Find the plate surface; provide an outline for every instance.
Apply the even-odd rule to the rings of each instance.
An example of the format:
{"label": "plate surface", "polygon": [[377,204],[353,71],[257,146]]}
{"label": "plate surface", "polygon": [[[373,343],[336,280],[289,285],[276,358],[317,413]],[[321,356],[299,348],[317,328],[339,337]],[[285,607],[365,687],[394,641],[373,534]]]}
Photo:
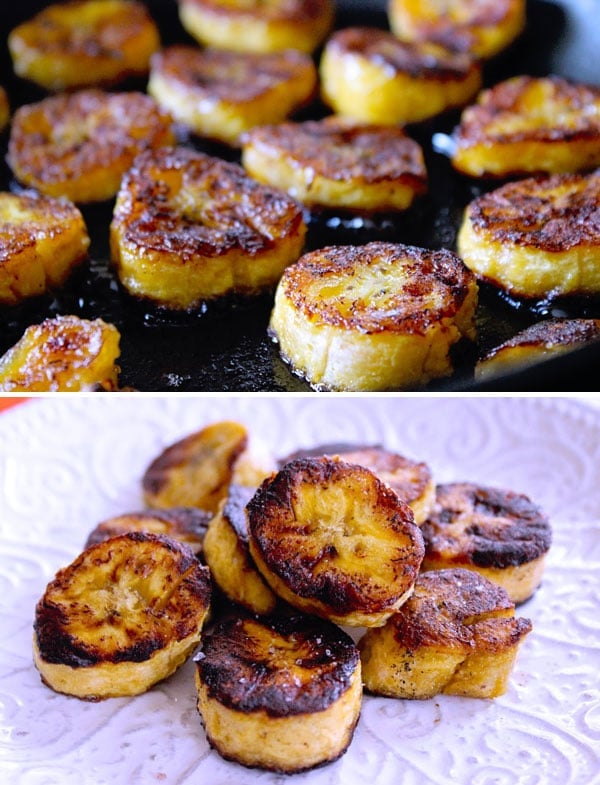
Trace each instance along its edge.
{"label": "plate surface", "polygon": [[[485,398],[298,397],[288,396],[204,397],[171,396],[163,398],[99,396],[31,401],[0,416],[0,780],[14,785],[132,785],[165,782],[171,785],[292,782],[299,785],[360,785],[368,781],[379,785],[522,784],[591,785],[600,782],[600,693],[598,689],[600,613],[600,486],[598,482],[600,412],[569,399]],[[196,711],[192,662],[141,697],[88,703],[55,694],[41,683],[30,656],[33,607],[54,573],[77,555],[90,529],[104,518],[141,507],[140,477],[151,459],[171,442],[209,422],[232,417],[248,425],[251,435],[281,457],[294,449],[332,441],[381,442],[407,456],[428,461],[437,481],[467,480],[510,488],[529,494],[551,517],[554,539],[541,589],[517,611],[533,620],[533,630],[520,649],[507,694],[493,701],[444,696],[416,702],[368,697],[349,751],[336,763],[290,779],[226,763],[209,749]]]}

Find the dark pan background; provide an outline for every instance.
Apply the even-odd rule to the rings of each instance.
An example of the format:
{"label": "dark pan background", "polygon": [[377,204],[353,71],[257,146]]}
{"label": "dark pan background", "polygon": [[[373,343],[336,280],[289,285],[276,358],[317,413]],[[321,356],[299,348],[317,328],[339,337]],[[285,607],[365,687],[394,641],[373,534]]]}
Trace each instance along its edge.
{"label": "dark pan background", "polygon": [[[108,232],[112,203],[82,208],[92,240],[89,263],[76,272],[63,290],[13,308],[0,307],[0,354],[14,344],[27,326],[59,313],[73,313],[85,318],[100,317],[115,324],[121,332],[120,385],[142,391],[236,391],[247,392],[310,391],[310,387],[291,373],[266,335],[273,295],[265,295],[249,301],[230,301],[210,304],[200,313],[174,315],[133,300],[119,287],[108,261]],[[490,288],[482,286],[478,316],[479,339],[476,346],[459,346],[454,354],[456,372],[449,378],[429,385],[428,391],[582,391],[598,389],[595,370],[600,360],[600,344],[584,348],[534,367],[481,384],[474,383],[472,374],[475,357],[534,321],[553,315],[600,317],[600,299],[526,304],[511,303]],[[435,132],[449,133],[458,120],[458,111],[408,129],[424,147],[430,178],[430,193],[404,216],[381,216],[367,223],[329,214],[310,216],[307,249],[333,244],[360,244],[376,238],[431,248],[455,248],[456,232],[466,203],[493,184],[471,182],[453,172],[446,158],[432,150],[431,139]],[[484,68],[485,85],[519,73],[542,75],[556,73],[577,80],[600,85],[600,4],[595,0],[528,0],[528,28],[519,40]],[[22,0],[17,3],[4,3],[0,15],[0,81],[9,93],[12,108],[43,98],[45,93],[13,76],[5,35],[18,23],[46,4]],[[337,28],[357,24],[388,27],[384,3],[338,0]],[[192,41],[179,24],[175,0],[148,0],[146,4],[160,27],[163,44]],[[4,159],[8,134],[0,138],[0,189],[16,187]],[[187,140],[200,149],[235,160],[237,153],[198,141]],[[316,103],[301,117],[318,116],[327,112]],[[119,89],[146,89],[144,83],[120,85]]]}

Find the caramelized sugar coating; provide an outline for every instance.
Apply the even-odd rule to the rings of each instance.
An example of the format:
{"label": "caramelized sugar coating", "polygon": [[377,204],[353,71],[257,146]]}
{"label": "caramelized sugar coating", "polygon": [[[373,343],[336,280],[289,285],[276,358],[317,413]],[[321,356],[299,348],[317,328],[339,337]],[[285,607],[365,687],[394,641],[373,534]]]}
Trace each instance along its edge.
{"label": "caramelized sugar coating", "polygon": [[196,682],[199,710],[209,743],[225,758],[244,765],[289,774],[307,770],[338,759],[349,746],[359,717],[362,700],[361,666],[358,651],[351,638],[337,626],[313,617],[297,615],[291,616],[252,618],[232,618],[221,622],[204,637],[201,652],[196,661]]}
{"label": "caramelized sugar coating", "polygon": [[144,532],[130,532],[91,546],[80,554],[68,567],[61,569],[50,583],[36,606],[34,628],[34,662],[45,683],[56,691],[89,700],[140,694],[171,674],[184,662],[198,643],[210,605],[211,587],[209,572],[186,545],[166,536]]}
{"label": "caramelized sugar coating", "polygon": [[232,293],[250,295],[274,287],[285,267],[298,258],[303,248],[306,229],[301,206],[285,193],[266,187],[249,178],[240,166],[183,147],[163,149],[141,155],[124,178],[116,203],[110,230],[112,256],[120,281],[132,295],[149,299],[166,308],[183,310],[196,308],[204,301]]}
{"label": "caramelized sugar coating", "polygon": [[109,199],[117,193],[123,174],[128,170],[137,154],[144,150],[173,143],[175,139],[171,118],[159,108],[152,97],[137,92],[111,93],[91,89],[48,97],[37,103],[20,107],[14,114],[9,141],[8,162],[14,174],[22,183],[50,196],[63,196],[77,203],[97,202]]}
{"label": "caramelized sugar coating", "polygon": [[600,340],[600,319],[582,318],[565,319],[555,318],[541,321],[529,326],[490,350],[475,365],[475,379],[485,380],[499,374],[509,373],[556,356],[564,352],[572,351]]}
{"label": "caramelized sugar coating", "polygon": [[319,121],[292,122],[258,127],[244,136],[241,162],[248,173],[260,181],[282,189],[306,205],[369,211],[406,210],[416,197],[427,190],[427,174],[422,150],[419,144],[404,133],[402,129],[388,126],[358,125],[335,116]]}
{"label": "caramelized sugar coating", "polygon": [[153,57],[148,91],[173,118],[200,136],[212,138],[236,147],[243,133],[259,124],[281,122],[310,99],[315,93],[317,82],[316,66],[310,56],[294,50],[272,53],[243,53],[208,48],[202,50],[189,46],[178,45],[164,49]]}
{"label": "caramelized sugar coating", "polygon": [[80,211],[72,203],[41,195],[33,191],[27,191],[20,194],[0,192],[0,304],[13,305],[27,298],[37,296],[63,285],[74,269],[86,259],[90,241],[86,225]]}
{"label": "caramelized sugar coating", "polygon": [[434,570],[458,566],[478,572],[504,588],[514,603],[528,599],[541,583],[545,559],[551,544],[551,528],[548,518],[538,505],[524,495],[505,489],[457,482],[438,485],[436,492],[436,504],[428,519],[421,527],[426,547],[422,570]]}
{"label": "caramelized sugar coating", "polygon": [[452,371],[449,348],[463,337],[475,338],[474,315],[479,295],[475,277],[457,256],[446,250],[434,251],[396,244],[375,242],[362,246],[334,246],[305,254],[297,263],[286,269],[277,288],[269,329],[283,356],[297,373],[306,377],[312,385],[335,390],[381,390],[421,386]]}
{"label": "caramelized sugar coating", "polygon": [[467,265],[477,276],[518,297],[531,298],[548,298],[564,295],[587,295],[600,293],[600,270],[597,262],[600,251],[600,170],[587,175],[557,175],[540,178],[530,178],[506,184],[475,199],[468,205],[457,240],[458,253]]}
{"label": "caramelized sugar coating", "polygon": [[464,105],[470,101],[481,87],[481,68],[478,62],[465,54],[452,52],[436,44],[428,42],[409,43],[401,41],[391,32],[374,28],[353,27],[334,32],[326,42],[320,62],[321,91],[323,99],[336,113],[364,122],[389,125],[400,125],[420,121],[437,115],[450,108]]}
{"label": "caramelized sugar coating", "polygon": [[39,324],[28,327],[19,341],[0,358],[0,392],[76,392],[99,389],[108,391],[117,389],[120,368],[115,364],[120,352],[120,334],[115,326],[98,319],[91,321],[71,315],[49,318]]}
{"label": "caramelized sugar coating", "polygon": [[369,469],[334,458],[309,458],[293,460],[262,484],[247,506],[250,552],[258,568],[277,595],[298,609],[349,626],[379,626],[409,597],[423,557],[423,541],[410,507]]}
{"label": "caramelized sugar coating", "polygon": [[454,133],[455,147],[451,161],[458,171],[474,177],[505,177],[530,173],[564,173],[591,169],[600,164],[600,87],[572,82],[558,76],[536,77],[521,75],[499,83],[481,92],[475,103],[464,110],[459,124]]}
{"label": "caramelized sugar coating", "polygon": [[66,2],[53,3],[44,8],[32,18],[13,29],[8,38],[8,45],[16,74],[32,81],[46,89],[56,91],[114,84],[128,77],[148,74],[150,56],[160,47],[159,32],[145,5],[135,0],[70,0]]}
{"label": "caramelized sugar coating", "polygon": [[477,58],[487,59],[495,56],[516,39],[524,29],[526,21],[526,0],[439,0],[433,4],[430,0],[388,0],[388,18],[391,30],[403,41],[431,41],[444,46],[453,51],[467,52]]}
{"label": "caramelized sugar coating", "polygon": [[383,628],[368,630],[359,643],[365,688],[372,693],[406,699],[427,699],[441,693],[480,698],[494,698],[506,692],[510,676],[519,647],[532,628],[531,620],[515,616],[515,607],[504,590],[479,574],[459,568],[422,573],[417,580],[413,595]]}
{"label": "caramelized sugar coating", "polygon": [[179,15],[184,28],[203,45],[235,51],[258,52],[277,52],[292,48],[310,55],[318,47],[332,28],[335,13],[334,0],[179,0]]}

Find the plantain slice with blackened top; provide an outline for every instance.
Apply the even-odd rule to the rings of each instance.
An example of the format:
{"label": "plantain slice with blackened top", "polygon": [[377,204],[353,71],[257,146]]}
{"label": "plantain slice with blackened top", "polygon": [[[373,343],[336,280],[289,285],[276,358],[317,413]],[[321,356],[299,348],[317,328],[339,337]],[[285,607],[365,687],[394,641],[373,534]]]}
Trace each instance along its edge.
{"label": "plantain slice with blackened top", "polygon": [[600,87],[576,82],[556,75],[541,77],[521,75],[510,78],[482,91],[478,96],[476,102],[464,110],[452,137],[451,161],[456,170],[472,177],[511,177],[532,174],[578,172],[600,166]]}
{"label": "plantain slice with blackened top", "polygon": [[465,263],[478,277],[518,298],[550,299],[558,296],[593,295],[600,293],[600,269],[597,262],[600,251],[600,170],[587,175],[567,174],[525,179],[506,184],[473,200],[467,207],[457,239],[457,251]]}
{"label": "plantain slice with blackened top", "polygon": [[12,30],[7,39],[15,73],[49,90],[55,91],[87,87],[113,85],[129,77],[145,76],[148,72],[150,56],[161,47],[159,31],[145,4],[134,0],[71,0],[50,4]]}
{"label": "plantain slice with blackened top", "polygon": [[393,489],[412,509],[416,522],[419,526],[432,510],[435,500],[435,485],[430,467],[424,461],[416,461],[394,452],[380,445],[365,445],[346,443],[319,444],[295,451],[277,461],[280,469],[288,462],[297,458],[316,456],[336,456],[347,462],[364,466],[374,472],[379,478]]}
{"label": "plantain slice with blackened top", "polygon": [[56,392],[113,391],[117,389],[120,369],[116,362],[120,354],[120,333],[116,326],[99,318],[92,320],[83,319],[73,315],[60,315],[27,327],[22,336],[0,359],[0,392]]}
{"label": "plantain slice with blackened top", "polygon": [[333,0],[178,0],[180,21],[187,32],[203,45],[234,51],[255,52],[277,52],[289,49],[294,49],[311,55],[322,42],[331,29],[334,21],[335,7]]}
{"label": "plantain slice with blackened top", "polygon": [[260,184],[245,173],[241,166],[182,147],[151,151],[138,157],[124,178],[116,202],[110,229],[111,256],[121,283],[133,296],[149,300],[159,306],[174,310],[193,310],[209,300],[232,294],[251,296],[274,288],[286,266],[298,258],[304,246],[306,228],[301,205],[283,192]]}
{"label": "plantain slice with blackened top", "polygon": [[550,318],[530,325],[491,349],[478,359],[475,366],[475,380],[484,381],[528,367],[568,352],[596,343],[600,340],[600,319],[584,318]]}
{"label": "plantain slice with blackened top", "polygon": [[241,134],[260,124],[280,122],[310,101],[315,93],[317,82],[316,66],[309,55],[293,50],[271,53],[242,53],[211,48],[202,49],[177,44],[165,49],[153,56],[152,60],[148,91],[173,118],[199,136],[216,140],[235,147],[239,145]]}
{"label": "plantain slice with blackened top", "polygon": [[258,569],[277,595],[299,610],[317,615],[339,624],[353,626],[381,626],[410,595],[423,557],[423,540],[411,509],[395,492],[366,467],[325,456],[292,460],[275,474],[265,480],[247,505],[250,553]]}
{"label": "plantain slice with blackened top", "polygon": [[210,606],[211,586],[208,568],[201,565],[191,548],[169,537],[145,532],[130,532],[93,545],[85,550],[68,566],[58,571],[36,606],[34,629],[34,662],[45,683],[55,691],[90,700],[140,694],[172,674],[189,656],[200,640],[201,632]]}
{"label": "plantain slice with blackened top", "polygon": [[478,698],[495,698],[505,693],[519,648],[533,626],[529,619],[515,616],[515,606],[503,589],[481,575],[461,568],[453,568],[422,573],[417,580],[413,594],[384,627],[368,630],[359,641],[365,689],[370,693],[405,699],[427,699],[441,693]]}
{"label": "plantain slice with blackened top", "polygon": [[434,4],[429,0],[388,0],[387,12],[390,29],[403,41],[431,41],[442,45],[454,51],[466,52],[477,58],[486,59],[494,57],[502,51],[523,32],[526,22],[526,0],[438,0]]}
{"label": "plantain slice with blackened top", "polygon": [[88,231],[82,214],[75,205],[67,201],[45,196],[32,190],[19,193],[0,192],[0,304],[13,305],[27,299],[61,287],[66,281],[74,269],[86,259],[90,242]]}
{"label": "plantain slice with blackened top", "polygon": [[390,31],[367,27],[348,27],[332,34],[325,44],[319,66],[322,99],[336,113],[363,122],[388,125],[402,125],[421,121],[438,115],[449,109],[465,105],[476,95],[482,84],[481,66],[478,61],[463,53],[457,53],[430,42],[402,42]]}
{"label": "plantain slice with blackened top", "polygon": [[447,250],[434,251],[398,244],[374,242],[361,246],[334,246],[307,253],[285,270],[277,288],[269,328],[271,336],[277,341],[281,355],[298,375],[303,375],[315,388],[348,391],[373,391],[419,387],[453,372],[449,349],[463,337],[475,339],[474,316],[478,299],[478,289],[474,275],[455,254]]}
{"label": "plantain slice with blackened top", "polygon": [[466,482],[454,482],[437,485],[435,508],[421,528],[425,543],[425,555],[422,566],[423,571],[459,567],[476,571],[504,588],[513,602],[520,603],[529,598],[540,585],[543,575],[546,557],[551,545],[552,533],[549,519],[542,509],[525,494],[506,489]]}
{"label": "plantain slice with blackened top", "polygon": [[203,544],[203,554],[215,583],[228,599],[253,613],[261,615],[273,613],[278,605],[278,598],[265,581],[254,563],[249,550],[249,539],[246,506],[254,494],[255,488],[234,484],[229,487],[228,495],[220,504],[219,509],[210,521]]}
{"label": "plantain slice with blackened top", "polygon": [[199,711],[209,743],[223,757],[249,767],[289,774],[305,771],[335,760],[342,756],[350,744],[360,712],[362,700],[361,664],[357,649],[349,635],[333,624],[311,616],[233,617],[223,621],[203,637],[202,648],[196,659],[196,681]]}
{"label": "plantain slice with blackened top", "polygon": [[319,121],[291,122],[257,127],[244,136],[242,147],[242,164],[249,174],[262,182],[286,191],[305,205],[368,212],[405,210],[427,190],[427,174],[422,148],[399,127],[364,125],[333,116]]}
{"label": "plantain slice with blackened top", "polygon": [[95,89],[86,89],[75,92],[55,95],[17,109],[12,119],[8,150],[8,162],[16,178],[22,183],[50,196],[67,198],[76,203],[100,202],[114,197],[119,188],[122,176],[132,164],[135,157],[144,150],[174,143],[175,139],[172,120],[150,96],[137,92],[112,93]]}

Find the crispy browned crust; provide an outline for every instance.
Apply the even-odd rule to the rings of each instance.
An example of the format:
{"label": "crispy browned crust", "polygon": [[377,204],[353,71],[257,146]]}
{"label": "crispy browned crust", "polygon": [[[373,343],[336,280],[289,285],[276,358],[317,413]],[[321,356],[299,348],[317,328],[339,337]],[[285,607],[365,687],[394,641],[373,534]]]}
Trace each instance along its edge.
{"label": "crispy browned crust", "polygon": [[246,506],[255,493],[255,489],[250,487],[232,484],[229,489],[228,495],[222,509],[221,513],[225,519],[236,533],[238,539],[245,548],[247,550],[249,536]]}
{"label": "crispy browned crust", "polygon": [[467,79],[477,66],[472,58],[465,54],[451,51],[431,44],[402,42],[389,31],[375,28],[359,27],[349,27],[333,33],[328,40],[327,46],[336,56],[355,55],[363,57],[392,75],[402,73],[422,80],[451,81]]}
{"label": "crispy browned crust", "polygon": [[[382,242],[373,242],[362,246],[331,246],[304,254],[297,263],[286,269],[280,283],[286,295],[296,308],[310,319],[317,317],[321,323],[369,334],[384,332],[421,335],[426,333],[429,327],[445,318],[453,318],[459,311],[471,290],[474,276],[457,255],[447,249],[433,250]],[[367,266],[390,268],[401,264],[405,270],[406,284],[392,297],[388,295],[389,303],[384,312],[377,311],[368,300],[357,299],[348,309],[342,308],[346,299],[342,293],[329,301],[307,296],[313,280],[330,278],[334,284],[339,276],[349,276],[356,267]],[[423,303],[430,300],[431,292],[436,292],[434,312]]]}
{"label": "crispy browned crust", "polygon": [[351,180],[372,183],[397,182],[407,184],[418,193],[425,193],[427,186],[427,175],[422,149],[416,141],[407,136],[400,127],[352,124],[345,120],[334,116],[320,121],[292,122],[259,127],[247,133],[244,143],[250,143],[258,149],[274,150],[280,155],[288,157],[298,166],[311,168],[316,174],[335,181]]}
{"label": "crispy browned crust", "polygon": [[[350,637],[336,625],[310,616],[295,615],[275,617],[258,617],[250,622],[244,618],[234,618],[222,621],[203,637],[201,654],[195,661],[201,680],[206,685],[209,696],[230,708],[243,713],[263,711],[270,717],[281,717],[322,711],[331,705],[348,689],[359,659],[358,651]],[[273,642],[272,650],[266,658],[257,659],[257,646],[250,624],[262,626]],[[301,679],[285,678],[280,666],[285,665],[286,650],[294,649],[297,663],[304,671]]]}
{"label": "crispy browned crust", "polygon": [[[600,100],[600,87],[575,83],[555,75],[544,77],[518,76],[499,83],[481,92],[475,104],[464,111],[459,125],[455,131],[456,142],[462,147],[484,143],[509,143],[527,141],[539,141],[550,144],[567,141],[572,142],[593,139],[600,139],[600,125],[597,114],[585,111],[587,106]],[[489,126],[492,121],[497,121],[502,115],[527,114],[527,107],[522,105],[524,94],[537,82],[543,82],[551,87],[551,100],[560,102],[571,111],[577,114],[577,120],[572,119],[568,126],[560,123],[560,117],[555,123],[516,131],[491,131]]]}
{"label": "crispy browned crust", "polygon": [[[303,224],[302,207],[283,192],[262,185],[248,177],[240,166],[187,148],[180,147],[160,149],[140,155],[123,180],[112,222],[112,230],[120,229],[122,241],[145,250],[177,255],[182,263],[202,256],[217,257],[237,248],[252,257],[274,247],[282,236],[297,234]],[[172,203],[178,189],[184,185],[207,195],[211,208],[189,216]]]}
{"label": "crispy browned crust", "polygon": [[[191,549],[170,537],[142,532],[130,532],[99,543],[85,550],[68,567],[61,569],[47,587],[35,610],[34,633],[41,656],[46,662],[78,667],[89,667],[102,663],[139,662],[146,660],[156,651],[172,643],[175,626],[176,640],[182,640],[197,629],[199,612],[205,613],[210,603],[211,583],[208,568],[202,566]],[[74,575],[87,570],[93,573],[94,564],[104,564],[114,558],[112,543],[116,544],[117,556],[114,560],[115,581],[138,578],[142,580],[147,579],[152,569],[154,557],[164,560],[169,553],[173,572],[173,596],[168,598],[155,598],[157,602],[166,604],[163,608],[149,606],[148,625],[144,630],[134,629],[131,633],[131,645],[108,647],[87,643],[70,632],[70,616],[81,618],[85,614],[86,594],[66,603],[62,600],[63,592],[68,593]],[[125,541],[135,547],[124,549],[128,558],[121,559],[119,545]],[[128,620],[120,616],[115,622],[126,625]],[[171,608],[176,610],[176,625],[171,616]]]}
{"label": "crispy browned crust", "polygon": [[196,6],[201,10],[217,17],[231,18],[238,16],[243,18],[249,16],[272,21],[298,22],[304,24],[308,21],[313,23],[319,21],[325,16],[329,17],[332,13],[332,5],[330,0],[288,0],[284,3],[264,3],[259,1],[254,3],[231,3],[218,0],[179,0],[180,4],[187,4],[192,7]]}
{"label": "crispy browned crust", "polygon": [[[393,607],[411,588],[419,569],[424,551],[419,529],[407,504],[367,468],[329,457],[309,458],[293,460],[261,485],[247,506],[250,540],[266,566],[296,596],[322,604],[336,616],[348,616],[356,612],[374,614]],[[315,567],[322,561],[326,563],[337,554],[332,544],[311,535],[311,521],[296,518],[295,501],[306,485],[324,491],[350,478],[361,487],[363,494],[371,496],[379,523],[387,528],[396,541],[393,561],[390,555],[390,569],[394,575],[390,585],[381,585],[369,575],[356,570],[349,574],[336,569],[314,572]]]}
{"label": "crispy browned crust", "polygon": [[578,246],[600,246],[600,171],[588,175],[566,174],[540,178],[533,177],[503,185],[475,199],[469,204],[467,214],[475,232],[483,233],[492,241],[514,245],[533,247],[547,252],[562,253]]}
{"label": "crispy browned crust", "polygon": [[43,189],[44,185],[62,183],[117,166],[123,174],[141,151],[166,144],[172,144],[174,140],[171,121],[150,96],[136,92],[111,93],[90,89],[48,97],[37,103],[20,107],[14,114],[9,141],[8,162],[16,176],[26,184]]}
{"label": "crispy browned crust", "polygon": [[600,340],[600,319],[594,319],[578,318],[570,319],[553,318],[532,324],[487,352],[482,359],[489,360],[505,350],[519,347],[549,350],[564,347],[575,347],[595,341]]}
{"label": "crispy browned crust", "polygon": [[421,528],[425,542],[426,558],[443,559],[449,566],[465,564],[482,567],[503,568],[525,564],[545,555],[551,546],[551,528],[548,518],[542,510],[525,495],[504,489],[457,482],[438,485],[436,492],[436,505],[433,512]]}
{"label": "crispy browned crust", "polygon": [[197,554],[201,551],[203,539],[212,516],[211,512],[191,507],[173,507],[166,509],[148,509],[116,516],[101,522],[90,532],[85,544],[86,548],[94,544],[130,531],[147,531],[157,533],[162,533],[188,544]]}

